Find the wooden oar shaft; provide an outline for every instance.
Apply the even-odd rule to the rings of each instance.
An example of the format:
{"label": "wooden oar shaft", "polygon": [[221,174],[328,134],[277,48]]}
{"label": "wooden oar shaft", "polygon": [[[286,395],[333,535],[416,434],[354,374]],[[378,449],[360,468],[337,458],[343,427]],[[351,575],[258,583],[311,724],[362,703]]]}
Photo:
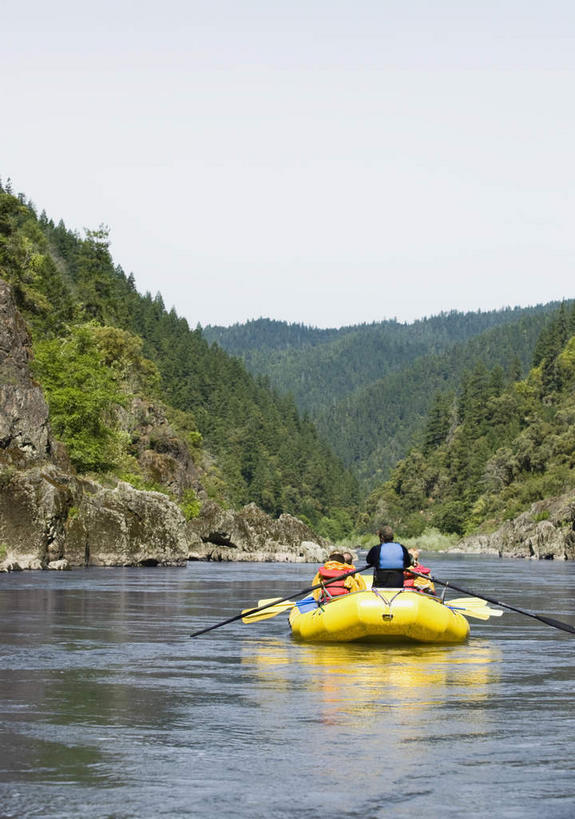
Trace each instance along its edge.
{"label": "wooden oar shaft", "polygon": [[355,569],[337,576],[326,581],[312,586],[295,593],[293,593],[283,598],[277,599],[265,605],[249,610],[245,610],[239,614],[204,629],[195,632],[190,635],[191,639],[195,637],[254,614],[287,601],[293,596],[300,596],[329,585],[340,580],[366,570],[371,567],[365,566],[359,569]]}
{"label": "wooden oar shaft", "polygon": [[485,595],[481,595],[476,592],[458,586],[448,581],[443,581],[435,577],[419,573],[409,568],[410,573],[431,580],[439,585],[450,588],[468,595],[478,597],[489,603],[500,606],[519,614],[530,617],[553,627],[564,631],[571,634],[575,634],[575,628],[569,624],[541,615],[530,612],[505,603]]}

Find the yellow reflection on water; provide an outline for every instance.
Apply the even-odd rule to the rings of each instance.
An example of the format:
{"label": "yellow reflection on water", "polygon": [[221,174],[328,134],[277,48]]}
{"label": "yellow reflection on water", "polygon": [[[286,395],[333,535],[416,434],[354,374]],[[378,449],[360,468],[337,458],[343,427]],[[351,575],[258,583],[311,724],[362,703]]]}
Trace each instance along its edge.
{"label": "yellow reflection on water", "polygon": [[499,676],[500,650],[488,641],[476,640],[470,643],[453,646],[410,645],[389,647],[355,644],[306,644],[270,639],[260,643],[249,642],[243,645],[242,662],[253,665],[256,676],[266,691],[286,692],[296,687],[317,698],[321,706],[322,722],[348,723],[347,717],[357,723],[358,717],[367,718],[384,708],[407,710],[412,714],[442,704],[454,696],[465,703],[480,702],[489,696],[489,689]]}

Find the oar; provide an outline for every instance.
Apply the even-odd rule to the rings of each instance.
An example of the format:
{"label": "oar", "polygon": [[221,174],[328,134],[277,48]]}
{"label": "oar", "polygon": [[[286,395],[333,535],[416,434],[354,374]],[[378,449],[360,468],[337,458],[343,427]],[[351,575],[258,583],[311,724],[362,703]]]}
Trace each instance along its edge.
{"label": "oar", "polygon": [[[289,601],[289,597],[274,600],[262,606],[242,611],[241,613],[204,629],[194,632],[189,636],[193,638],[205,633],[241,619],[277,605],[281,603]],[[355,569],[337,576],[326,581],[312,586],[297,592],[295,596],[303,596],[317,589],[322,588],[340,580],[366,570],[370,567],[365,565],[362,569]]]}
{"label": "oar", "polygon": [[[489,597],[485,595],[480,595],[475,592],[466,589],[455,585],[450,582],[439,580],[438,578],[421,574],[410,568],[411,573],[432,581],[446,588],[450,588],[468,595],[474,596],[484,600],[489,603],[502,607],[523,615],[533,618],[550,626],[561,630],[571,634],[575,634],[575,627],[556,619],[533,613],[513,606]],[[446,604],[449,605],[449,600]]]}

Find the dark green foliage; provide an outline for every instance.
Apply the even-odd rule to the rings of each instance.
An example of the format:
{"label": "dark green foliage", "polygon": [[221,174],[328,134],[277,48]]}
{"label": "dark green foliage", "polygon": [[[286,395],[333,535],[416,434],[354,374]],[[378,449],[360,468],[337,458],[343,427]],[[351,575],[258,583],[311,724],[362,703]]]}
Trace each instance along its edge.
{"label": "dark green foliage", "polygon": [[[226,496],[234,505],[255,502],[271,514],[292,513],[327,531],[343,530],[356,513],[359,496],[356,481],[318,435],[312,422],[300,416],[292,400],[272,392],[266,379],[250,376],[241,362],[206,341],[200,329],[193,330],[172,310],[167,313],[161,295],[139,295],[133,278],[115,266],[109,252],[107,229],[103,226],[82,238],[60,222],[56,225],[43,213],[38,217],[8,192],[0,191],[0,274],[13,283],[20,307],[34,332],[38,377],[49,397],[54,430],[68,445],[75,465],[81,470],[121,469],[124,443],[113,428],[111,407],[130,391],[159,396],[170,405],[173,422],[186,434],[192,452],[203,444],[216,463],[208,490],[219,498]],[[195,498],[184,500],[186,514],[195,514]]]}
{"label": "dark green foliage", "polygon": [[423,436],[423,450],[425,454],[437,447],[445,441],[454,422],[455,407],[453,394],[437,392],[434,397],[424,431]]}
{"label": "dark green foliage", "polygon": [[444,434],[445,430],[425,431],[426,418],[437,393],[457,389],[464,372],[472,369],[480,361],[486,367],[501,366],[490,376],[501,385],[520,377],[529,367],[537,338],[554,306],[548,305],[542,307],[471,313],[449,312],[408,325],[392,321],[333,330],[321,330],[262,319],[229,328],[205,328],[206,336],[242,356],[252,371],[265,373],[279,390],[292,393],[299,407],[309,411],[321,434],[366,487],[372,487],[389,476],[391,469],[415,441],[427,434]]}
{"label": "dark green foliage", "polygon": [[41,328],[44,334],[54,334],[62,329],[64,322],[71,320],[74,313],[72,296],[62,277],[55,261],[50,252],[48,243],[34,214],[15,197],[0,189],[0,276],[11,284],[17,305],[26,317],[32,329]]}
{"label": "dark green foliage", "polygon": [[[464,343],[454,345],[442,354],[423,356],[401,371],[395,372],[339,402],[332,404],[318,417],[318,429],[367,487],[372,487],[388,477],[393,467],[414,443],[423,440],[428,414],[437,392],[454,391],[459,387],[465,372],[478,367],[469,396],[460,398],[459,405],[467,404],[467,411],[473,413],[481,392],[480,379],[493,379],[492,389],[497,392],[506,381],[503,366],[510,370],[514,358],[519,357],[528,364],[539,332],[548,320],[547,312],[524,316],[513,323],[494,328]],[[487,366],[491,367],[498,362],[496,371],[487,376]]]}
{"label": "dark green foliage", "polygon": [[374,521],[383,514],[406,534],[415,536],[414,523],[420,520],[443,531],[462,535],[481,529],[488,530],[523,511],[533,502],[575,488],[575,336],[568,338],[572,312],[563,304],[543,331],[536,347],[536,366],[525,380],[505,385],[501,368],[488,369],[480,363],[464,374],[457,402],[457,423],[450,426],[445,436],[447,408],[453,405],[452,397],[435,398],[421,447],[414,447],[395,468],[389,481],[373,491],[367,502],[367,518]]}

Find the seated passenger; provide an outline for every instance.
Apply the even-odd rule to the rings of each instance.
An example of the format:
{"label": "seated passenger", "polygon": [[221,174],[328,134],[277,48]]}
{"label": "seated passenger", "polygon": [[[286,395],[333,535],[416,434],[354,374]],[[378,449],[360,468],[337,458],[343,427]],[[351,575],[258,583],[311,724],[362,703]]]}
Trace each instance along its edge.
{"label": "seated passenger", "polygon": [[[316,600],[320,603],[326,603],[335,598],[352,592],[364,590],[366,588],[364,580],[358,573],[335,581],[327,586],[314,590],[313,595]],[[344,555],[337,553],[331,553],[325,563],[319,569],[312,582],[313,585],[330,580],[354,569],[353,565],[345,561]]]}
{"label": "seated passenger", "polygon": [[[435,594],[435,588],[433,583],[430,579],[419,577],[411,573],[408,568],[404,573],[404,588],[411,588],[431,594]],[[419,549],[413,548],[408,550],[412,560],[412,568],[417,572],[421,574],[430,575],[431,570],[419,563]]]}

